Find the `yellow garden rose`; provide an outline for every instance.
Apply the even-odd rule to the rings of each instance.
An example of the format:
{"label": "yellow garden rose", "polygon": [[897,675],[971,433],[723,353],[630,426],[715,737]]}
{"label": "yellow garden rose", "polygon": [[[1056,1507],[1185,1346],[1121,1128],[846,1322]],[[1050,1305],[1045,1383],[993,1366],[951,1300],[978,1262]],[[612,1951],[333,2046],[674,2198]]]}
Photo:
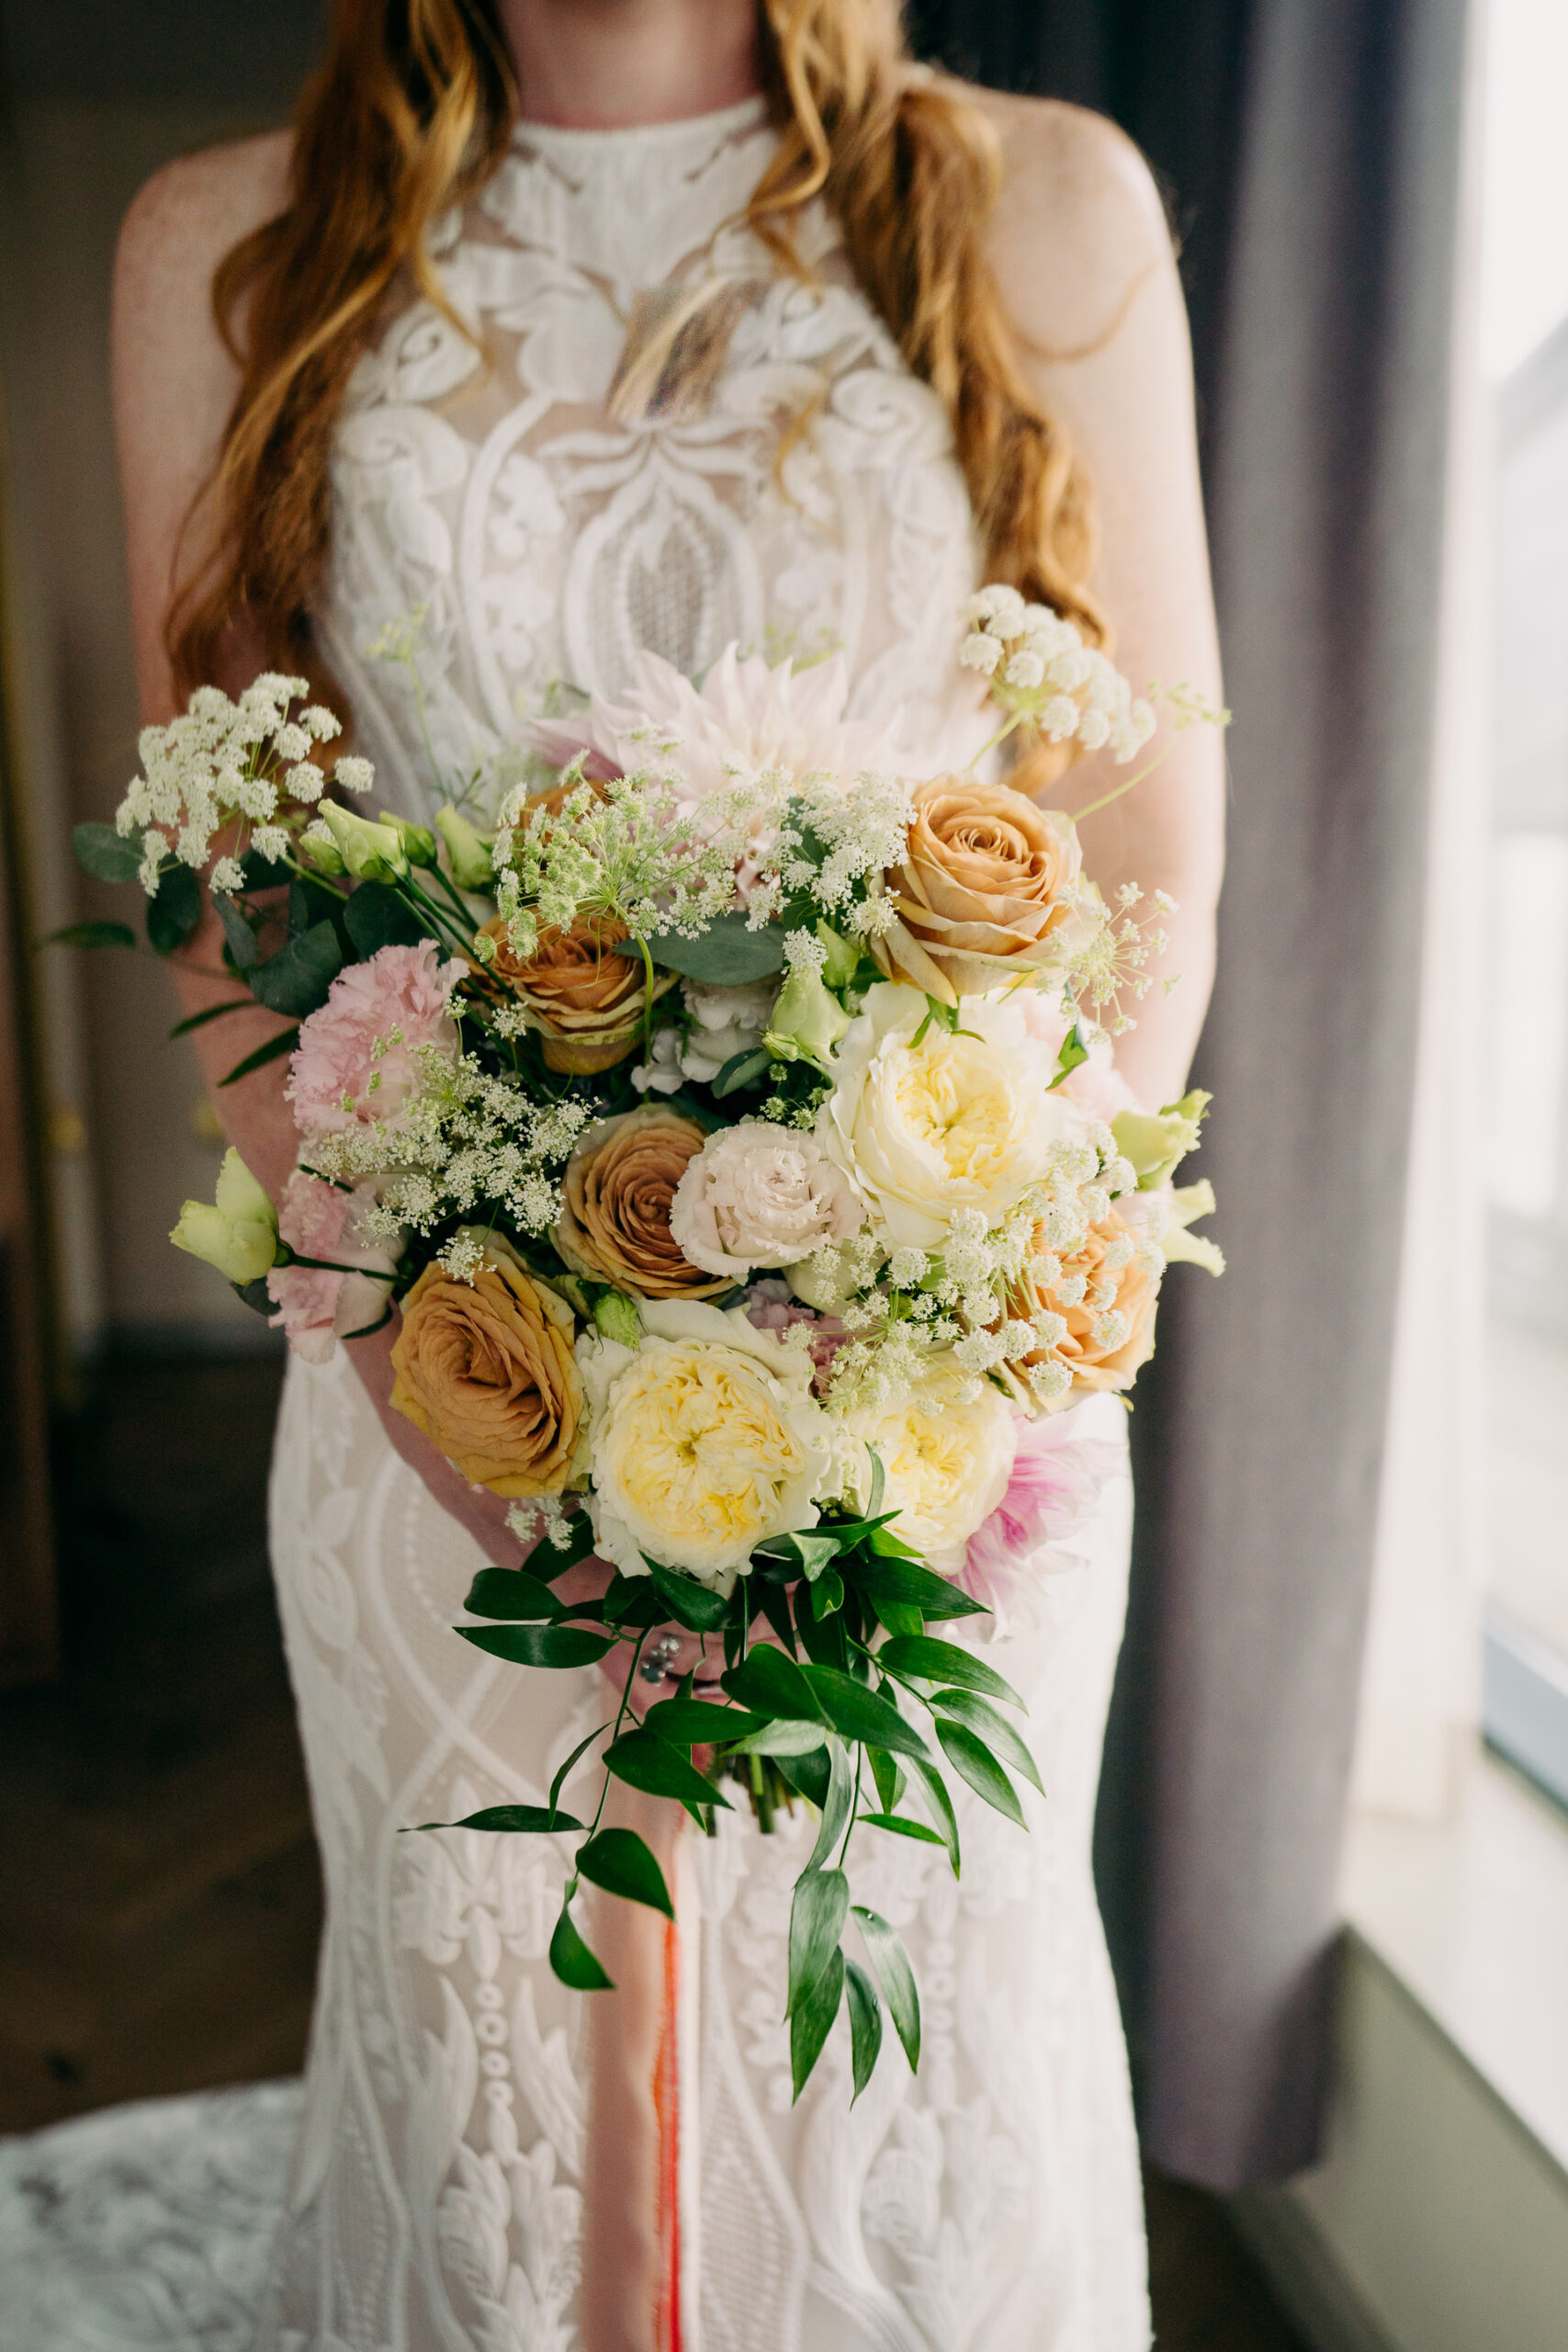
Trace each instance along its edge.
{"label": "yellow garden rose", "polygon": [[742,1310],[725,1312],[694,1301],[647,1301],[642,1307],[645,1335],[635,1350],[601,1336],[583,1335],[577,1352],[593,1418],[592,1510],[598,1553],[629,1575],[645,1574],[649,1556],[727,1595],[755,1547],[768,1538],[816,1524],[818,1500],[842,1482],[842,1454],[827,1415],[810,1396],[811,1359],[750,1325]]}
{"label": "yellow garden rose", "polygon": [[899,1512],[892,1532],[942,1575],[956,1575],[963,1566],[969,1540],[1002,1501],[1013,1466],[1019,1421],[1007,1398],[988,1381],[978,1385],[951,1357],[937,1356],[929,1363],[918,1385],[886,1406],[847,1415],[849,1429],[874,1451],[883,1463],[886,1486],[881,1508]]}

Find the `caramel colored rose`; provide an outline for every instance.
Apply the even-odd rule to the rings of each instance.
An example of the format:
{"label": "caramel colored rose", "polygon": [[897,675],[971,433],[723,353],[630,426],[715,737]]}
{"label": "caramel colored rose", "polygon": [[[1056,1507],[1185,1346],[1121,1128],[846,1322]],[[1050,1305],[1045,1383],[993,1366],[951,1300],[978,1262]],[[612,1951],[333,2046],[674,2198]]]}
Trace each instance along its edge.
{"label": "caramel colored rose", "polygon": [[564,1300],[528,1273],[502,1242],[491,1242],[488,1261],[470,1283],[452,1277],[436,1262],[425,1268],[403,1301],[401,1329],[391,1353],[396,1376],[391,1400],[471,1482],[502,1497],[517,1498],[559,1494],[586,1462],[586,1414],[582,1385],[574,1358],[574,1317]]}
{"label": "caramel colored rose", "polygon": [[[497,918],[483,927],[497,947],[488,970],[526,1006],[542,1037],[546,1066],[562,1073],[589,1074],[607,1069],[624,1059],[639,1042],[645,996],[645,969],[640,956],[616,952],[628,934],[625,925],[611,915],[584,916],[569,930],[543,926],[532,955],[521,956],[508,944],[506,919]],[[656,998],[675,985],[675,975],[660,971],[654,979]]]}
{"label": "caramel colored rose", "polygon": [[687,1261],[671,1233],[671,1203],[688,1165],[703,1148],[705,1132],[693,1121],[663,1106],[645,1105],[592,1126],[581,1139],[564,1173],[564,1211],[552,1237],[562,1259],[578,1272],[647,1298],[705,1298],[729,1287],[729,1276],[717,1277]]}
{"label": "caramel colored rose", "polygon": [[1074,899],[1081,866],[1080,850],[1069,819],[1040,808],[1021,793],[969,777],[942,776],[919,786],[913,797],[913,817],[903,861],[883,877],[898,917],[892,929],[871,944],[882,970],[946,1003],[997,989],[1012,980],[1060,969],[1082,930]]}
{"label": "caramel colored rose", "polygon": [[[1045,1400],[1048,1409],[1066,1406],[1083,1392],[1128,1390],[1152,1352],[1159,1280],[1123,1220],[1112,1210],[1091,1228],[1083,1249],[1073,1254],[1059,1253],[1062,1283],[1023,1281],[1009,1301],[1012,1315],[1025,1319],[1043,1310],[1063,1318],[1067,1329],[1055,1345],[1029,1351],[1006,1365],[1029,1402],[1042,1403],[1040,1389],[1029,1381],[1030,1372],[1054,1361],[1071,1380]],[[1049,1248],[1043,1232],[1036,1235],[1035,1249],[1043,1255]],[[1076,1277],[1083,1277],[1083,1295],[1075,1299]]]}

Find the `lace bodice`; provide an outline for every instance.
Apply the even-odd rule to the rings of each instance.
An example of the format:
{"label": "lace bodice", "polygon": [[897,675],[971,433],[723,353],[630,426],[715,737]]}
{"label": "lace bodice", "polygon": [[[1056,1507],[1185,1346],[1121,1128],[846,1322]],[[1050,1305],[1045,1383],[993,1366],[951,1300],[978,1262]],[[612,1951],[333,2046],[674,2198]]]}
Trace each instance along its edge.
{"label": "lace bodice", "polygon": [[[930,771],[974,742],[973,695],[955,666],[958,604],[976,582],[970,508],[941,401],[908,370],[890,335],[850,277],[833,225],[820,206],[805,214],[797,248],[818,282],[807,287],[782,274],[739,216],[771,156],[775,138],[761,98],[699,119],[613,133],[523,125],[502,166],[471,207],[441,221],[432,242],[440,282],[465,334],[423,296],[404,307],[353,376],[334,458],[334,558],[320,627],[390,805],[417,816],[432,797],[432,761],[450,779],[495,758],[558,685],[615,693],[643,646],[698,676],[732,639],[777,659],[843,650],[852,678],[851,716],[893,718]],[[709,400],[622,424],[605,404],[641,295],[729,280],[738,314]],[[368,650],[401,631],[419,614],[414,663]]]}

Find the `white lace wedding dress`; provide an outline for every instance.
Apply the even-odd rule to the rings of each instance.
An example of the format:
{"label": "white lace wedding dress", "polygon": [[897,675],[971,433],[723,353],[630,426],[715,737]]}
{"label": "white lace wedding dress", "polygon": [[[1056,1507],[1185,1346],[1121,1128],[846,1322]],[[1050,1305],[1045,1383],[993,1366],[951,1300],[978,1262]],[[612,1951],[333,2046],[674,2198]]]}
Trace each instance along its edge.
{"label": "white lace wedding dress", "polygon": [[[731,218],[758,179],[772,141],[760,102],[696,121],[611,134],[524,128],[491,186],[437,237],[442,282],[477,342],[415,300],[359,368],[338,442],[335,560],[323,631],[389,803],[423,814],[434,758],[466,772],[502,749],[553,681],[614,691],[642,645],[698,673],[732,637],[777,655],[843,648],[860,715],[901,714],[924,769],[976,734],[953,662],[956,605],[975,582],[971,519],[943,414],[851,283],[820,213],[807,224],[819,291],[781,278]],[[562,1990],[545,1960],[564,1866],[553,1842],[405,1829],[505,1800],[541,1802],[557,1764],[605,1712],[597,1675],[532,1677],[478,1653],[450,1631],[479,1554],[393,1453],[343,1359],[289,1370],[271,1489],[275,1562],[330,1899],[306,2082],[111,2112],[0,2149],[0,2247],[28,2311],[13,2345],[287,2352],[575,2352],[583,2196],[585,1998]],[[1050,1796],[1028,1799],[1030,1835],[962,1800],[963,1882],[935,1849],[863,1832],[856,1893],[899,1926],[922,1986],[926,2052],[916,2080],[893,2044],[852,2111],[844,2028],[793,2109],[782,2007],[788,1901],[805,1822],[765,1839],[745,1813],[690,1843],[703,1928],[688,1982],[695,2080],[684,2082],[687,2299],[682,2346],[705,2352],[1143,2352],[1149,2341],[1140,2199],[1125,2060],[1089,1864],[1100,1749],[1123,1603],[1130,1503],[1120,1410],[1102,1398],[1073,1415],[1100,1491],[1030,1632],[1010,1640],[1001,1664],[1030,1702],[1029,1733]],[[615,424],[604,403],[638,291],[712,270],[750,285],[711,401],[693,413]],[[417,635],[417,670],[394,655]]]}

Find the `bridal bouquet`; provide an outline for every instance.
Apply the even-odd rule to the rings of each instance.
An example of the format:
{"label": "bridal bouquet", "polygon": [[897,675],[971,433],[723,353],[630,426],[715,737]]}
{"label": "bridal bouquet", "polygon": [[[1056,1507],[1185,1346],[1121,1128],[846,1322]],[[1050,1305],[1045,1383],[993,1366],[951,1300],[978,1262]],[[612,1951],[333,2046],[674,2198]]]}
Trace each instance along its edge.
{"label": "bridal bouquet", "polygon": [[[235,702],[205,688],[169,728],[150,729],[115,826],[78,829],[89,869],[143,886],[151,944],[170,952],[196,928],[207,869],[236,993],[182,1029],[257,1001],[290,1022],[224,1082],[287,1053],[299,1164],[276,1209],[231,1150],[212,1204],[186,1203],[173,1240],[216,1265],[312,1362],[396,1315],[394,1402],[473,1485],[507,1498],[529,1562],[477,1575],[462,1638],[532,1669],[582,1668],[619,1646],[652,1679],[674,1623],[701,1637],[710,1680],[689,1676],[637,1720],[627,1701],[561,1765],[544,1804],[492,1806],[464,1826],[576,1840],[549,1958],[569,1985],[608,1984],[573,1916],[582,1880],[669,1913],[670,1891],[648,1845],[602,1820],[610,1777],[681,1804],[704,1826],[745,1792],[761,1822],[804,1797],[820,1825],[793,1901],[787,2000],[796,2093],[847,2007],[857,2096],[878,2057],[884,2006],[913,2066],[919,2007],[908,1957],[888,1922],[852,1900],[845,1862],[856,1827],[960,1849],[949,1773],[1022,1826],[1017,1778],[1040,1785],[1011,1687],[975,1645],[930,1629],[1025,1611],[1071,1489],[1058,1417],[1088,1394],[1126,1391],[1149,1352],[1165,1264],[1219,1257],[1187,1230],[1213,1194],[1171,1183],[1207,1106],[1201,1093],[1150,1116],[1118,1090],[1109,1043],[1164,942],[1133,888],[1109,907],[1084,875],[1073,823],[973,773],[908,781],[878,732],[845,718],[841,662],[796,673],[729,650],[698,688],[650,656],[628,695],[535,727],[529,758],[479,824],[476,778],[425,826],[358,812],[369,763],[324,754],[339,725],[296,678],[263,675]],[[1003,722],[1133,761],[1155,714],[1065,620],[996,586],[973,599],[961,660],[987,679]],[[560,1804],[568,1774],[603,1739],[604,1792],[586,1823]],[[1222,716],[1177,693],[1175,724]]]}

